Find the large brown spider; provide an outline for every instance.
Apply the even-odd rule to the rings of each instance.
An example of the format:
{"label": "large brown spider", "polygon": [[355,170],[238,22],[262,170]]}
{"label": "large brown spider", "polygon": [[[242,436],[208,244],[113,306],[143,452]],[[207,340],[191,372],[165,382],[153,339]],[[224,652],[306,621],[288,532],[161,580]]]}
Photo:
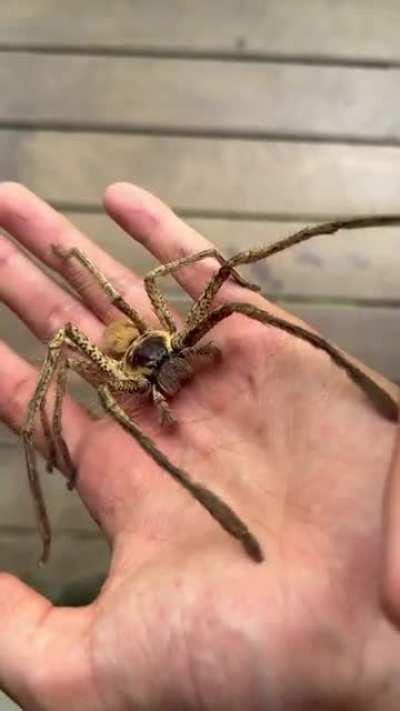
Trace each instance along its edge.
{"label": "large brown spider", "polygon": [[[240,276],[234,267],[263,259],[317,235],[334,233],[338,230],[400,224],[400,216],[377,216],[340,220],[304,229],[272,245],[242,252],[229,259],[222,257],[216,249],[209,249],[154,268],[144,279],[145,288],[162,329],[150,329],[133,307],[129,305],[91,261],[75,247],[67,251],[54,244],[55,253],[62,259],[75,259],[91,273],[112,303],[123,315],[123,320],[111,323],[105,330],[105,350],[92,343],[82,331],[68,323],[52,337],[33,397],[29,403],[25,425],[22,430],[29,480],[36,509],[43,546],[41,562],[45,562],[49,556],[51,536],[49,523],[37,472],[33,435],[35,415],[39,412],[45,437],[48,444],[48,470],[52,469],[60,455],[68,474],[68,486],[74,488],[76,473],[62,432],[61,417],[68,368],[75,371],[96,388],[104,410],[132,435],[145,451],[200,502],[228,533],[239,539],[250,557],[260,563],[265,557],[258,541],[232,509],[206,487],[194,481],[188,473],[171,462],[139,427],[117,401],[120,393],[135,393],[151,398],[158,409],[163,424],[171,424],[174,420],[167,399],[173,396],[191,376],[193,371],[191,360],[194,355],[218,357],[218,348],[211,343],[197,344],[215,325],[232,314],[239,313],[267,325],[279,328],[326,352],[369,396],[382,414],[392,420],[398,417],[398,404],[389,393],[333,345],[315,333],[248,303],[226,303],[211,311],[212,300],[227,278],[231,277],[244,287],[258,289]],[[178,331],[171,313],[156,283],[156,279],[208,257],[215,257],[221,265],[201,295],[193,304],[182,329]],[[48,389],[54,375],[56,379],[56,391],[52,424],[48,422],[45,406]]]}

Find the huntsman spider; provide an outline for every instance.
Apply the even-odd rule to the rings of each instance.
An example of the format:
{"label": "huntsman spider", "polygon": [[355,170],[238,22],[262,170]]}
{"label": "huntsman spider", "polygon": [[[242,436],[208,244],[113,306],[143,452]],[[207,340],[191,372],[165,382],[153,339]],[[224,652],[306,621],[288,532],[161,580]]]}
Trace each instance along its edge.
{"label": "huntsman spider", "polygon": [[[247,553],[254,561],[261,562],[265,558],[260,543],[235,512],[207,487],[195,481],[190,474],[172,463],[139,427],[118,401],[120,393],[134,393],[151,399],[158,410],[162,424],[169,425],[175,421],[169,401],[193,374],[193,355],[216,358],[220,350],[212,343],[199,343],[202,338],[220,322],[234,314],[240,314],[266,325],[281,329],[323,351],[365,391],[382,414],[391,419],[397,419],[398,407],[391,395],[332,344],[313,331],[276,316],[266,310],[244,302],[226,303],[212,310],[212,302],[224,282],[230,277],[245,288],[259,289],[241,277],[235,268],[266,258],[317,235],[332,234],[340,230],[400,224],[400,216],[377,216],[364,218],[345,219],[306,228],[269,246],[243,251],[226,260],[216,249],[209,249],[154,268],[143,280],[154,311],[160,323],[160,329],[149,328],[134,307],[128,304],[96,266],[79,249],[64,250],[54,244],[54,250],[59,257],[67,260],[74,259],[89,272],[113,304],[124,317],[106,327],[105,338],[106,347],[102,350],[74,325],[69,322],[51,338],[35,391],[29,404],[25,424],[22,430],[30,485],[35,505],[43,548],[40,562],[45,562],[49,556],[51,536],[49,522],[38,476],[33,436],[36,415],[39,414],[48,447],[48,470],[53,467],[61,456],[68,475],[68,487],[74,488],[76,473],[62,431],[62,409],[68,369],[74,371],[96,388],[103,410],[132,436],[154,461],[183,486],[214,518],[228,533],[239,540]],[[208,257],[214,257],[221,264],[201,295],[192,305],[182,328],[178,331],[171,312],[156,282],[158,278]],[[46,397],[53,378],[56,386],[52,421],[48,420],[45,409]]]}

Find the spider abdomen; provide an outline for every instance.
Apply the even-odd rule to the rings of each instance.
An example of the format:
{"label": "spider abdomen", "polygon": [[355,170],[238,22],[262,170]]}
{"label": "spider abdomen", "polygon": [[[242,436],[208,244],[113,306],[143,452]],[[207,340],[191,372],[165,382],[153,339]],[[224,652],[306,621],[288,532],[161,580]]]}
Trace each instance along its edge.
{"label": "spider abdomen", "polygon": [[172,396],[176,394],[180,390],[181,386],[191,378],[193,374],[193,369],[190,363],[184,357],[177,355],[172,355],[163,362],[157,374],[157,384],[165,395]]}

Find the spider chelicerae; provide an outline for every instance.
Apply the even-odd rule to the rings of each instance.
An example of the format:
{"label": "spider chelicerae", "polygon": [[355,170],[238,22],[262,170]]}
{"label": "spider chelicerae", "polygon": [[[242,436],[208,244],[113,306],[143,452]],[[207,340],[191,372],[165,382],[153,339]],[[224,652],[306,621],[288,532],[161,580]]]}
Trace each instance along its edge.
{"label": "spider chelicerae", "polygon": [[[144,284],[161,329],[149,328],[134,307],[128,304],[96,266],[77,247],[67,250],[54,244],[53,249],[60,259],[75,260],[90,273],[113,304],[121,313],[122,318],[106,327],[104,338],[105,348],[101,349],[73,324],[68,323],[51,338],[35,391],[29,404],[25,423],[21,433],[25,449],[29,481],[36,511],[43,549],[40,562],[46,562],[50,553],[51,531],[38,475],[33,437],[36,415],[39,414],[48,448],[48,467],[50,471],[61,458],[68,475],[68,487],[73,489],[76,478],[76,472],[62,430],[62,409],[68,370],[74,371],[95,387],[105,412],[116,420],[160,466],[181,484],[214,518],[229,534],[239,539],[248,555],[258,563],[265,559],[260,543],[236,513],[218,496],[205,486],[195,481],[190,474],[171,462],[139,427],[119,402],[119,394],[130,393],[152,398],[164,425],[174,424],[174,417],[168,402],[193,375],[193,356],[219,358],[219,349],[212,343],[198,343],[219,322],[233,314],[242,314],[263,324],[279,328],[325,352],[365,391],[382,414],[394,421],[398,415],[397,402],[382,386],[331,343],[314,332],[249,303],[231,302],[213,309],[212,301],[225,281],[230,277],[243,287],[258,290],[237,272],[236,267],[264,259],[317,235],[332,234],[341,229],[351,229],[400,224],[400,216],[391,215],[338,220],[306,228],[269,246],[243,251],[226,260],[216,249],[209,249],[154,268],[144,279]],[[208,257],[214,257],[221,265],[201,295],[193,304],[182,328],[178,331],[171,312],[157,284],[157,279]],[[45,407],[47,393],[54,376],[56,386],[52,421],[48,420]]]}

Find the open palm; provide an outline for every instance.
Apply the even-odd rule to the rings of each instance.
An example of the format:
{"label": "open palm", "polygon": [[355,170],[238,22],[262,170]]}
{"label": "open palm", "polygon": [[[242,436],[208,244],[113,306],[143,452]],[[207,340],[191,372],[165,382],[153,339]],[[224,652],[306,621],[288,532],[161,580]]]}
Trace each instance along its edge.
{"label": "open palm", "polygon": [[[57,608],[10,576],[0,575],[0,683],[25,709],[83,709],[90,711],[137,709],[224,709],[246,711],[270,709],[387,709],[400,690],[390,685],[392,662],[400,653],[400,640],[381,609],[378,592],[381,545],[382,500],[396,429],[376,413],[368,400],[326,355],[280,331],[234,315],[210,334],[224,355],[220,364],[201,364],[194,380],[170,403],[180,425],[171,433],[160,428],[154,408],[142,407],[134,416],[170,459],[229,502],[260,540],[267,561],[256,565],[195,501],[148,458],[131,438],[109,419],[93,420],[86,411],[69,399],[64,410],[64,433],[77,466],[79,494],[109,537],[113,552],[110,574],[97,601],[82,609]],[[62,272],[84,294],[86,308],[40,271],[5,238],[0,238],[1,296],[40,338],[47,338],[69,320],[98,342],[112,312],[96,288],[79,273]],[[33,254],[55,270],[66,269],[50,246],[81,247],[151,323],[153,319],[140,280],[99,250],[63,218],[20,185],[0,186],[0,223]],[[120,185],[108,189],[105,205],[112,216],[163,262],[206,248],[209,244],[148,193],[132,186]],[[19,429],[35,383],[36,371],[1,344],[0,415],[12,428]],[[215,267],[212,260],[183,269],[176,277],[191,296],[197,296]],[[250,301],[263,307],[264,300],[230,282],[222,290],[220,300]],[[17,289],[15,265],[19,270]]]}

